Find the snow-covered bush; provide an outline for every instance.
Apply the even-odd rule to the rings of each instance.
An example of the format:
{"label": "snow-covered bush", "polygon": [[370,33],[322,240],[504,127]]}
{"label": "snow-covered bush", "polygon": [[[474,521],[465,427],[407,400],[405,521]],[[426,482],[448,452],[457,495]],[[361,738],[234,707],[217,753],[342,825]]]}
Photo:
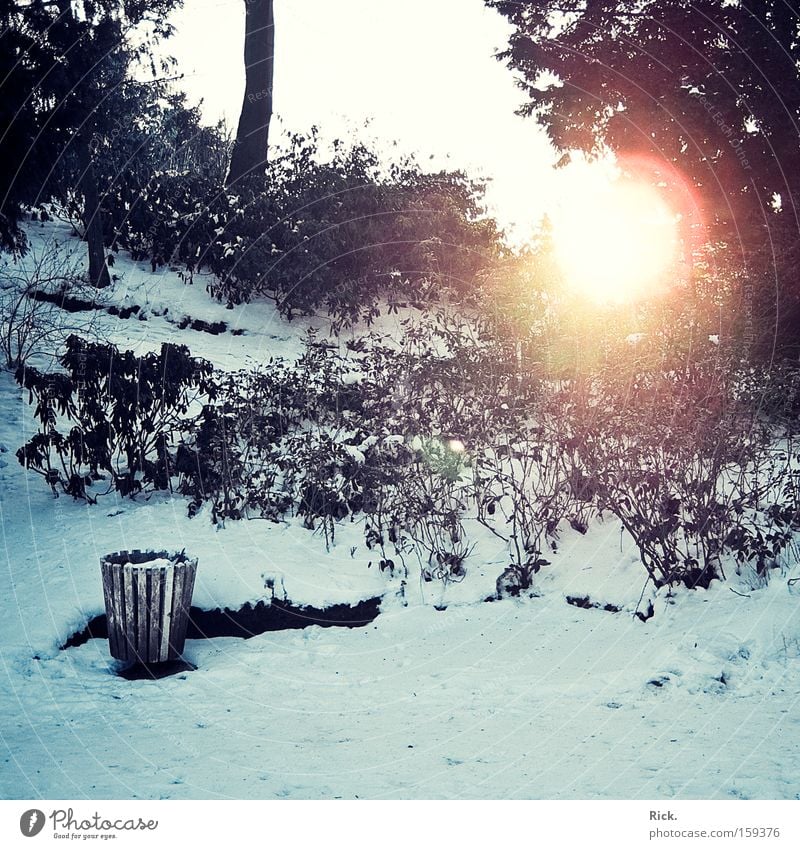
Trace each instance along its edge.
{"label": "snow-covered bush", "polygon": [[475,497],[478,521],[496,536],[507,543],[511,562],[498,581],[498,594],[516,595],[532,586],[534,574],[550,562],[543,557],[547,543],[554,547],[561,521],[569,517],[572,498],[557,442],[542,424],[521,423],[517,433],[499,433],[491,446],[487,446],[476,461],[475,484]]}
{"label": "snow-covered bush", "polygon": [[[203,126],[199,108],[187,106],[182,93],[154,91],[152,86],[127,85],[123,93],[123,104],[130,113],[117,116],[113,126],[96,133],[92,141],[94,168],[102,201],[105,240],[112,250],[126,249],[136,261],[149,260],[154,268],[171,262],[184,265],[189,273],[206,262],[215,242],[216,231],[231,212],[231,198],[222,190],[229,156],[230,141],[222,128]],[[80,193],[68,193],[64,209],[73,222],[82,215]],[[78,176],[68,170],[60,179],[68,187],[75,184]]]}
{"label": "snow-covered bush", "polygon": [[481,204],[482,187],[459,172],[424,173],[414,160],[386,165],[366,145],[337,146],[329,158],[320,151],[316,137],[291,136],[287,147],[273,149],[265,179],[253,179],[232,192],[224,187],[219,173],[211,169],[154,167],[146,177],[115,182],[106,203],[113,207],[114,244],[153,264],[180,263],[190,273],[203,266],[215,274],[208,287],[215,297],[229,303],[240,303],[259,296],[273,299],[284,316],[325,310],[339,327],[360,319],[370,321],[378,314],[378,302],[424,304],[437,301],[446,292],[468,295],[476,290],[481,274],[494,261],[500,246],[495,224],[484,216]]}
{"label": "snow-covered bush", "polygon": [[486,408],[466,399],[469,394],[477,402],[478,385],[468,389],[468,381],[443,381],[429,350],[415,352],[383,346],[375,339],[344,352],[311,338],[304,355],[293,365],[275,361],[260,369],[226,375],[219,380],[217,399],[202,410],[198,431],[180,447],[175,467],[181,475],[180,491],[193,495],[193,512],[206,500],[212,504],[212,519],[241,518],[277,519],[288,513],[302,516],[305,527],[322,532],[329,543],[334,540],[337,523],[346,519],[363,521],[366,545],[380,554],[379,566],[386,571],[405,570],[406,556],[415,550],[419,553],[424,578],[460,581],[471,546],[461,522],[471,496],[471,459],[460,440],[442,433],[442,423],[454,424],[454,415],[479,445],[472,407],[483,416]]}
{"label": "snow-covered bush", "polygon": [[644,369],[640,360],[615,359],[616,365],[593,377],[588,393],[573,392],[563,429],[563,442],[583,487],[595,497],[599,508],[615,514],[637,544],[643,564],[656,586],[678,583],[703,587],[716,578],[724,578],[724,558],[754,563],[759,572],[764,572],[791,541],[796,511],[782,502],[781,488],[790,472],[787,456],[777,441],[774,427],[747,398],[738,393],[736,373],[712,345],[682,363],[665,361]]}
{"label": "snow-covered bush", "polygon": [[393,574],[409,575],[406,557],[411,555],[415,548],[410,529],[416,520],[413,503],[407,499],[405,486],[409,468],[414,460],[415,450],[406,440],[390,436],[381,439],[374,437],[369,440],[369,446],[365,452],[362,476],[364,482],[361,505],[364,515],[364,537],[367,548],[379,552],[378,566],[381,570]]}
{"label": "snow-covered bush", "polygon": [[212,368],[208,361],[191,357],[187,347],[164,343],[160,352],[137,357],[133,353],[71,335],[66,342],[66,350],[60,360],[65,372],[43,373],[33,368],[21,366],[16,373],[17,381],[28,391],[30,401],[36,400],[35,418],[40,422],[38,432],[16,452],[21,465],[43,476],[57,495],[57,487],[77,498],[97,500],[91,485],[109,476],[107,492],[114,488],[124,495],[133,495],[146,487],[169,489],[173,472],[173,458],[168,448],[195,426],[195,416],[189,408],[198,397],[213,397]]}
{"label": "snow-covered bush", "polygon": [[406,531],[420,558],[421,574],[424,581],[438,580],[445,583],[462,581],[466,574],[465,562],[473,547],[466,536],[463,520],[469,494],[469,458],[464,455],[463,445],[457,441],[447,441],[436,438],[428,438],[412,444],[413,458],[401,482],[400,493],[406,505]]}
{"label": "snow-covered bush", "polygon": [[115,247],[127,249],[136,261],[148,260],[153,270],[165,264],[176,264],[185,267],[187,279],[191,279],[192,273],[203,266],[216,267],[224,261],[225,248],[217,242],[222,224],[231,215],[235,198],[227,194],[215,180],[194,171],[168,171],[158,170],[152,174],[134,195],[132,200],[119,200],[122,207],[117,213],[116,231],[110,235]]}
{"label": "snow-covered bush", "polygon": [[372,498],[366,492],[364,455],[360,447],[366,435],[357,424],[363,420],[361,395],[348,378],[352,364],[311,339],[304,355],[293,365],[274,360],[260,368],[223,375],[218,381],[216,400],[203,408],[197,429],[180,447],[176,467],[181,476],[179,491],[192,496],[192,512],[207,500],[212,506],[212,520],[255,518],[276,520],[289,511],[302,516],[308,529],[322,528],[328,540],[332,540],[336,521],[358,511]]}
{"label": "snow-covered bush", "polygon": [[282,446],[283,439],[298,424],[297,393],[302,391],[295,380],[293,372],[281,361],[270,360],[263,368],[218,375],[216,382],[216,397],[203,407],[194,430],[186,433],[176,453],[175,471],[179,474],[178,491],[191,497],[190,516],[206,502],[211,504],[213,522],[253,517],[276,520],[292,506],[292,500],[283,483],[288,461]]}
{"label": "snow-covered bush", "polygon": [[225,301],[242,302],[261,295],[273,298],[286,316],[324,309],[339,325],[375,317],[380,300],[423,304],[435,301],[446,291],[468,294],[498,250],[498,237],[493,222],[483,217],[480,203],[481,187],[459,172],[425,174],[414,160],[386,165],[366,145],[337,146],[330,158],[324,157],[313,134],[309,137],[291,136],[288,148],[274,152],[263,187],[253,183],[242,191],[238,213],[225,221],[218,240],[227,246],[222,259],[213,269],[219,278],[213,292]]}

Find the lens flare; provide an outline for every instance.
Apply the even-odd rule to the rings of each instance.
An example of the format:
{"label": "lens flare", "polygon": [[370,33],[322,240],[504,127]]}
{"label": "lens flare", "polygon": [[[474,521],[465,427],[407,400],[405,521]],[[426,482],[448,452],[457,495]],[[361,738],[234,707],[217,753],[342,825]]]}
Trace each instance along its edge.
{"label": "lens flare", "polygon": [[610,173],[606,166],[584,163],[580,166],[571,166],[565,176],[560,202],[552,215],[552,232],[555,255],[567,284],[575,290],[599,302],[625,302],[640,299],[661,291],[674,281],[681,258],[680,213],[668,203],[662,191],[646,180],[620,173]]}

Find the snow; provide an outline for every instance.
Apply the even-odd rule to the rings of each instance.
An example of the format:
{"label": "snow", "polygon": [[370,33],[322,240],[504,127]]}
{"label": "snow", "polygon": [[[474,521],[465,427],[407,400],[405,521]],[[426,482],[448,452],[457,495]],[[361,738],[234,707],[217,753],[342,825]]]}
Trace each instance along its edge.
{"label": "snow", "polygon": [[[13,454],[35,428],[27,398],[8,373],[0,373],[0,640],[0,796],[4,798],[234,798],[630,798],[797,799],[800,770],[800,576],[794,563],[774,571],[765,586],[744,574],[705,590],[650,593],[634,545],[614,520],[594,521],[584,536],[567,527],[536,580],[532,596],[486,603],[508,561],[502,543],[472,522],[467,530],[475,544],[462,583],[424,583],[413,557],[407,582],[382,574],[357,522],[341,522],[331,546],[297,522],[240,521],[215,528],[205,510],[189,520],[187,499],[159,494],[133,500],[110,494],[92,506],[54,495],[38,476],[23,471]],[[132,548],[181,551],[199,560],[193,604],[208,610],[279,598],[320,607],[383,596],[377,620],[363,628],[311,628],[266,633],[251,639],[188,640],[185,656],[198,669],[152,682],[122,679],[103,639],[68,649],[59,648],[104,609],[99,563],[104,554]],[[200,279],[187,286],[176,275],[118,257],[109,303],[141,305],[147,321],[98,313],[97,328],[107,339],[136,351],[157,349],[163,341],[181,342],[224,369],[299,354],[308,328],[325,326],[318,318],[284,323],[266,302],[230,310],[209,300]],[[178,329],[174,319],[185,315],[246,330],[241,336]],[[75,249],[61,225],[47,225],[34,238],[59,238]],[[633,615],[650,601],[655,613],[646,623]],[[589,609],[566,602],[588,598]]]}
{"label": "snow", "polygon": [[132,567],[138,569],[159,569],[170,568],[174,562],[168,558],[161,558],[157,557],[142,563],[134,563],[127,561],[122,564],[123,568],[128,567]]}
{"label": "snow", "polygon": [[[171,798],[795,798],[800,739],[798,732],[796,658],[786,655],[757,613],[755,626],[739,634],[731,629],[754,615],[748,600],[720,591],[714,599],[686,598],[646,626],[629,618],[567,607],[559,597],[435,610],[429,606],[389,609],[367,628],[275,632],[250,639],[191,640],[186,654],[199,670],[159,681],[128,682],[111,674],[106,645],[100,639],[40,661],[18,655],[5,663],[13,688],[3,700],[10,754],[0,780],[4,797]],[[790,613],[776,581],[769,600],[776,635]]]}

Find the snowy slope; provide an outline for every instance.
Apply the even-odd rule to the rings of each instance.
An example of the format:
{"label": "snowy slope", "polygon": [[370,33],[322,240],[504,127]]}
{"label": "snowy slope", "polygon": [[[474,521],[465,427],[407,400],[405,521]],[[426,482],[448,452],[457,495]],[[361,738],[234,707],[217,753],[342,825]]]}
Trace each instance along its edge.
{"label": "snowy slope", "polygon": [[[655,616],[645,623],[633,616],[644,588],[644,573],[631,544],[614,521],[595,522],[584,537],[569,529],[537,580],[535,597],[484,604],[507,560],[499,541],[470,527],[476,545],[461,585],[422,584],[414,570],[404,589],[374,568],[359,523],[344,523],[331,549],[298,523],[232,522],[217,530],[203,513],[189,520],[184,498],[122,499],[110,494],[93,507],[51,494],[39,477],[25,473],[12,455],[35,427],[26,398],[8,373],[0,381],[0,566],[0,659],[0,796],[6,798],[352,798],[797,798],[800,773],[800,585],[797,566],[774,572],[768,587],[753,590],[746,578],[705,591],[682,591],[654,598]],[[270,583],[297,604],[351,603],[383,595],[381,615],[368,627],[273,632],[249,639],[189,640],[186,655],[199,669],[155,682],[121,679],[102,639],[61,651],[59,647],[103,609],[98,559],[111,550],[146,547],[180,549],[200,558],[194,604],[207,610],[271,599]],[[138,305],[144,320],[97,313],[95,325],[102,337],[140,352],[176,340],[225,369],[276,356],[295,358],[309,325],[325,329],[323,320],[283,322],[267,303],[227,310],[209,299],[199,278],[189,287],[171,271],[151,271],[120,257],[107,304]],[[64,227],[49,225],[33,234],[35,242],[56,238],[80,252]],[[219,335],[177,326],[184,317],[228,324]]]}

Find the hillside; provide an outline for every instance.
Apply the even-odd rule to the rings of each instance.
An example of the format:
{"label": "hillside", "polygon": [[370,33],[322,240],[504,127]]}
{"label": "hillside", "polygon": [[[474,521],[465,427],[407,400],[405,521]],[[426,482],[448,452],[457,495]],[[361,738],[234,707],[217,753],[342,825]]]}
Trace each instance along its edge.
{"label": "hillside", "polygon": [[[637,549],[614,517],[594,518],[584,535],[566,526],[528,593],[495,599],[495,582],[509,560],[503,542],[467,516],[473,546],[461,582],[423,581],[419,559],[409,558],[407,577],[382,571],[364,541],[363,516],[339,520],[333,542],[298,518],[212,522],[207,505],[189,519],[188,496],[157,492],[126,498],[113,491],[94,504],[53,494],[42,479],[23,470],[13,455],[37,428],[28,396],[7,372],[0,375],[0,560],[3,743],[2,798],[798,798],[796,779],[800,765],[800,625],[796,563],[790,555],[763,580],[736,568],[707,589],[647,588]],[[126,681],[101,638],[75,638],[104,610],[98,560],[109,551],[137,548],[184,550],[200,559],[193,605],[214,614],[218,629],[249,604],[264,612],[275,602],[318,610],[380,599],[377,617],[360,627],[309,627],[189,640],[184,657],[198,669],[157,680]],[[223,371],[300,355],[309,326],[327,338],[324,321],[284,320],[265,302],[227,309],[209,299],[199,274],[190,286],[169,269],[155,272],[120,255],[101,307],[69,314],[106,341],[139,354],[178,342]],[[57,240],[64,251],[81,250],[66,228],[51,223],[31,231],[32,255]],[[377,332],[392,339],[406,313],[379,321]],[[357,331],[330,341],[343,349]]]}

